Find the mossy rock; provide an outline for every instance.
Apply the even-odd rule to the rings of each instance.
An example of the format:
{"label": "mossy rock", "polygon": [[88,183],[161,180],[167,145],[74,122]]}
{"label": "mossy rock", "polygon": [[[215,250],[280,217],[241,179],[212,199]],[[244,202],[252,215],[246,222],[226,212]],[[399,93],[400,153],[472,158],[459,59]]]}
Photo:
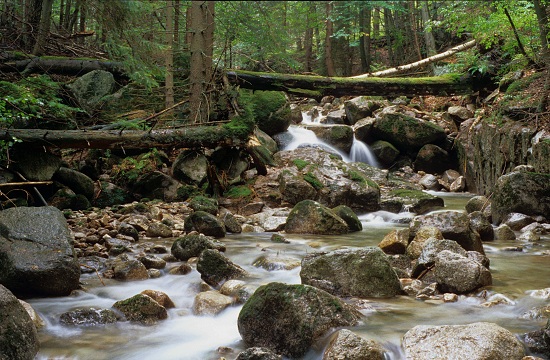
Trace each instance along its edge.
{"label": "mossy rock", "polygon": [[317,234],[344,234],[349,232],[349,228],[346,222],[333,211],[327,207],[317,202],[310,200],[303,200],[294,206],[287,219],[285,230],[288,233]]}
{"label": "mossy rock", "polygon": [[189,203],[189,207],[195,211],[204,211],[209,213],[213,215],[218,215],[218,201],[215,199],[199,195],[192,198]]}
{"label": "mossy rock", "polygon": [[171,252],[178,260],[186,261],[192,257],[198,257],[205,249],[214,249],[220,251],[225,251],[226,249],[225,245],[211,237],[200,234],[189,234],[175,240],[172,245]]}
{"label": "mossy rock", "polygon": [[254,120],[260,129],[270,136],[286,131],[290,125],[291,121],[291,116],[290,107],[283,92],[269,91],[259,91],[241,90],[239,101],[244,103],[250,107]]}
{"label": "mossy rock", "polygon": [[335,213],[347,223],[350,232],[354,232],[361,231],[363,228],[361,222],[353,210],[349,207],[344,205],[340,205],[332,209]]}
{"label": "mossy rock", "polygon": [[395,189],[390,191],[388,195],[384,197],[384,201],[393,201],[401,204],[401,207],[398,212],[407,211],[417,214],[422,214],[444,206],[444,200],[440,197],[432,195],[420,190],[408,189]]}

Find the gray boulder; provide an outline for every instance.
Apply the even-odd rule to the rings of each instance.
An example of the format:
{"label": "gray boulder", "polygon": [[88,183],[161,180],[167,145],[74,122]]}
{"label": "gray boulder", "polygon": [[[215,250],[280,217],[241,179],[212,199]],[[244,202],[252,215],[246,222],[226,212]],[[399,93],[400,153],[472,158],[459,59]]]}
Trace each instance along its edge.
{"label": "gray boulder", "polygon": [[415,360],[442,359],[452,359],[521,360],[525,354],[523,346],[511,332],[493,323],[480,322],[464,325],[444,325],[440,326],[422,325],[416,326],[405,334],[402,342],[406,358]]}
{"label": "gray boulder", "polygon": [[514,232],[509,226],[505,224],[502,224],[495,229],[494,230],[494,239],[497,240],[516,240],[516,236]]}
{"label": "gray boulder", "polygon": [[39,349],[39,341],[36,327],[31,318],[23,306],[15,296],[4,286],[0,285],[0,359],[5,360],[17,359],[18,360],[33,360]]}
{"label": "gray boulder", "polygon": [[84,326],[95,326],[103,324],[114,323],[118,321],[116,314],[113,310],[107,309],[83,308],[81,309],[71,310],[60,315],[60,322],[65,325]]}
{"label": "gray boulder", "polygon": [[213,215],[209,213],[202,211],[195,211],[188,216],[185,221],[185,228],[188,232],[193,229],[205,235],[220,238],[224,237],[226,234],[225,224],[220,219]]}
{"label": "gray boulder", "polygon": [[466,120],[471,118],[475,116],[474,115],[471,111],[466,108],[462,106],[450,106],[447,110],[448,114],[452,116],[450,117],[458,124],[459,124]]}
{"label": "gray boulder", "polygon": [[524,214],[518,213],[509,213],[502,219],[502,223],[508,226],[515,231],[520,231],[525,227],[535,222],[535,220],[530,216]]}
{"label": "gray boulder", "polygon": [[356,139],[368,143],[372,142],[373,138],[371,135],[372,128],[376,118],[371,117],[367,117],[356,122],[353,126],[354,131]]}
{"label": "gray boulder", "polygon": [[93,205],[102,208],[117,205],[128,203],[132,201],[133,197],[125,190],[118,186],[114,184],[109,182],[101,181],[99,184],[98,194],[93,201]]}
{"label": "gray boulder", "polygon": [[201,275],[201,279],[211,286],[216,287],[220,286],[225,281],[231,279],[238,279],[247,276],[247,272],[238,265],[234,263],[220,252],[218,250],[210,249],[206,249],[200,254],[197,265],[197,270]]}
{"label": "gray boulder", "polygon": [[282,360],[282,356],[278,355],[269,349],[260,347],[251,347],[242,352],[237,356],[236,360]]}
{"label": "gray boulder", "polygon": [[430,144],[425,144],[419,151],[413,164],[416,171],[424,171],[431,174],[439,174],[443,172],[448,169],[451,165],[451,160],[448,152],[436,145]]}
{"label": "gray boulder", "polygon": [[175,240],[172,245],[171,252],[178,260],[186,261],[192,257],[198,257],[205,249],[212,249],[224,252],[226,249],[225,245],[211,237],[201,234],[188,234]]}
{"label": "gray boulder", "polygon": [[378,101],[371,100],[366,97],[360,96],[362,97],[356,97],[350,100],[344,102],[344,108],[346,115],[347,121],[349,125],[353,125],[361,119],[372,116],[372,113],[377,110],[383,105]]}
{"label": "gray boulder", "polygon": [[317,234],[341,234],[348,233],[349,229],[347,223],[341,218],[335,214],[332,210],[321,204],[311,200],[305,200],[295,205],[288,216],[285,228],[286,233]]}
{"label": "gray boulder", "polygon": [[246,346],[253,347],[265,347],[279,354],[290,357],[298,358],[304,355],[315,341],[322,337],[330,328],[355,325],[361,317],[360,313],[336,297],[322,290],[306,285],[290,285],[279,283],[269,283],[258,288],[244,305],[239,314],[238,321],[238,329]]}
{"label": "gray boulder", "polygon": [[73,240],[65,218],[59,209],[52,207],[39,207],[33,208],[19,207],[0,211],[0,282],[14,293],[26,296],[66,296],[72,291],[79,288],[80,268],[72,244]]}
{"label": "gray boulder", "polygon": [[463,256],[448,250],[444,250],[437,254],[435,261],[434,275],[439,286],[442,292],[465,293],[471,292],[481,287],[491,285],[492,283],[492,277],[490,271],[479,262],[471,258]]}
{"label": "gray boulder", "polygon": [[[220,178],[224,178],[228,184],[234,184],[242,180],[243,173],[249,168],[250,164],[249,155],[243,151],[236,148],[221,147],[213,152],[209,159],[215,164],[215,168]],[[274,140],[270,138],[267,134],[256,128],[255,133],[262,144],[267,148],[271,154],[277,151],[277,146]]]}
{"label": "gray boulder", "polygon": [[444,202],[442,198],[420,190],[408,189],[395,189],[390,191],[382,197],[383,201],[392,203],[397,208],[400,204],[400,208],[398,212],[408,211],[417,214],[423,214],[429,211],[431,211],[444,206]]}
{"label": "gray boulder", "polygon": [[473,229],[478,232],[482,241],[492,241],[494,238],[494,231],[492,226],[488,219],[484,215],[481,211],[475,211],[468,214],[468,216],[470,219],[470,224]]}
{"label": "gray boulder", "polygon": [[496,183],[492,199],[492,215],[494,223],[500,224],[506,215],[511,213],[516,212],[532,216],[548,216],[550,213],[550,174],[527,172],[520,171],[518,172],[512,172],[499,178]]}
{"label": "gray boulder", "polygon": [[475,196],[471,198],[470,198],[467,203],[465,207],[466,212],[469,214],[475,211],[483,211],[486,207],[490,205],[490,202],[487,197],[483,196]]}
{"label": "gray boulder", "polygon": [[326,253],[308,254],[302,261],[302,268],[300,274],[301,280],[303,284],[311,285],[338,296],[355,296],[363,298],[374,297],[392,297],[401,293],[400,283],[397,275],[391,266],[387,256],[382,250],[376,247],[367,247],[362,249],[354,250],[347,249]]}
{"label": "gray boulder", "polygon": [[114,76],[110,72],[102,70],[94,70],[76,79],[72,84],[68,85],[76,99],[80,107],[90,114],[92,114],[101,107],[104,102],[104,97],[112,94],[115,89],[115,84]]}
{"label": "gray boulder", "polygon": [[28,181],[46,181],[51,180],[54,174],[61,167],[61,158],[49,152],[44,152],[43,150],[31,151],[33,149],[25,148],[18,148],[13,153],[11,160],[14,162],[14,168],[22,174]]}
{"label": "gray boulder", "polygon": [[373,340],[367,340],[346,329],[338,330],[326,348],[323,354],[322,360],[382,360],[386,359],[384,348],[380,344]]}
{"label": "gray boulder", "polygon": [[168,175],[158,171],[151,171],[140,176],[136,181],[133,187],[134,192],[151,199],[158,199],[169,202],[170,201],[174,201],[177,197],[177,191],[181,184],[176,180]]}
{"label": "gray boulder", "polygon": [[174,178],[185,183],[200,185],[205,181],[206,181],[208,168],[208,159],[200,152],[192,150],[184,150],[177,157],[172,166],[172,173]]}
{"label": "gray boulder", "polygon": [[125,281],[144,280],[149,278],[146,266],[138,260],[132,259],[128,259],[125,255],[121,255],[121,257],[115,261],[113,268],[114,274],[114,278],[118,280]]}
{"label": "gray boulder", "polygon": [[94,196],[94,182],[91,178],[84,174],[78,171],[68,168],[64,167],[60,167],[53,176],[53,180],[60,182],[68,187],[77,194],[83,194],[87,199],[92,200]]}
{"label": "gray boulder", "polygon": [[426,174],[419,180],[419,184],[423,186],[423,188],[427,189],[428,190],[436,191],[441,189],[441,186],[436,176],[435,176],[431,174]]}
{"label": "gray boulder", "polygon": [[414,237],[419,228],[426,226],[431,226],[439,229],[445,239],[453,240],[460,244],[465,250],[472,251],[477,251],[484,254],[483,246],[479,235],[471,226],[467,214],[455,211],[444,211],[425,215],[415,216],[409,225],[410,232],[410,236]]}
{"label": "gray boulder", "polygon": [[354,136],[353,130],[350,126],[344,125],[326,125],[324,126],[307,126],[306,128],[313,131],[319,139],[320,139],[345,153],[349,153],[353,142]]}

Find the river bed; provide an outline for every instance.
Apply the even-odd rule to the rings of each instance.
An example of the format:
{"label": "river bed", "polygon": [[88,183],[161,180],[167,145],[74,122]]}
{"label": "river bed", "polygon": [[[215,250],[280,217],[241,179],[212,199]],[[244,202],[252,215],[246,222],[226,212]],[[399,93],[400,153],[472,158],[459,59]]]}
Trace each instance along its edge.
{"label": "river bed", "polygon": [[[216,316],[194,316],[192,310],[194,297],[200,290],[200,275],[195,269],[187,275],[164,275],[160,278],[141,281],[125,282],[106,279],[104,287],[95,275],[83,275],[81,281],[86,289],[68,297],[33,299],[28,301],[46,321],[46,326],[39,331],[41,347],[36,359],[127,360],[161,359],[166,360],[195,360],[234,359],[244,347],[237,329],[237,318],[242,305],[232,306]],[[465,324],[480,321],[494,322],[517,334],[539,329],[546,323],[546,319],[530,320],[523,315],[533,308],[548,305],[548,301],[530,296],[528,291],[550,287],[550,239],[547,235],[539,243],[524,247],[524,251],[505,251],[507,247],[520,245],[517,241],[499,241],[484,243],[485,251],[491,262],[493,286],[486,289],[486,298],[504,297],[509,303],[488,307],[480,305],[485,301],[482,297],[459,297],[459,301],[452,303],[416,300],[412,297],[402,296],[391,299],[366,299],[363,312],[366,316],[362,324],[351,329],[361,336],[379,341],[387,348],[389,359],[401,359],[400,338],[415,325]],[[288,271],[268,271],[252,266],[255,259],[269,253],[301,258],[310,252],[369,246],[376,246],[390,230],[407,226],[394,221],[396,217],[403,216],[383,212],[361,215],[364,228],[361,232],[338,236],[286,235],[289,245],[270,242],[271,233],[231,234],[221,240],[226,244],[228,257],[253,275],[246,282],[256,287],[274,281],[300,284],[299,268]],[[59,316],[66,311],[84,307],[111,308],[114,302],[130,297],[146,289],[160,290],[168,294],[176,305],[176,309],[170,309],[168,319],[150,327],[127,322],[94,327],[72,327],[59,324]],[[470,194],[438,194],[445,198],[446,210],[463,210]],[[325,341],[320,341],[303,359],[321,359]],[[173,239],[157,240],[169,248]]]}

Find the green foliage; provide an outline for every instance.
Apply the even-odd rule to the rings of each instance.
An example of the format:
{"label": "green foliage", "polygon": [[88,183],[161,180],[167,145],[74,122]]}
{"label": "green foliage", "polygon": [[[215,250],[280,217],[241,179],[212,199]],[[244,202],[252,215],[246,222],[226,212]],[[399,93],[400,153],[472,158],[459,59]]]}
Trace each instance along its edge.
{"label": "green foliage", "polygon": [[313,173],[309,172],[303,175],[303,179],[313,186],[317,191],[325,186],[323,184]]}
{"label": "green foliage", "polygon": [[236,186],[232,187],[224,193],[224,197],[236,199],[251,198],[253,194],[253,191],[248,186],[244,185],[238,185],[240,186]]}
{"label": "green foliage", "polygon": [[176,196],[177,200],[181,201],[185,201],[191,197],[198,195],[202,193],[200,189],[197,186],[193,185],[182,185],[177,189]]}
{"label": "green foliage", "polygon": [[154,147],[151,151],[141,155],[136,158],[130,157],[125,158],[120,164],[113,166],[111,173],[111,175],[115,183],[125,186],[132,186],[139,177],[140,176],[157,169],[161,162],[158,150]]}
{"label": "green foliage", "polygon": [[308,165],[310,164],[309,162],[301,159],[293,159],[292,161],[295,166],[301,171],[302,170]]}

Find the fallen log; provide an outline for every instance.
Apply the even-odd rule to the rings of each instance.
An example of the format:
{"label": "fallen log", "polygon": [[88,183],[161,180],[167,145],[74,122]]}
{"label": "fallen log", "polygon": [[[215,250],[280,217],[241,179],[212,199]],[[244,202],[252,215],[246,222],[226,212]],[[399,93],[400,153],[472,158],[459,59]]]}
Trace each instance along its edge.
{"label": "fallen log", "polygon": [[328,77],[242,71],[228,71],[227,76],[230,83],[249,89],[258,90],[282,91],[299,96],[319,98],[328,95],[339,96],[378,96],[391,97],[406,96],[410,97],[428,95],[443,96],[464,95],[474,92],[471,77],[454,74],[447,74],[442,76],[411,78],[385,78],[369,77],[360,79],[336,77]]}
{"label": "fallen log", "polygon": [[14,61],[9,61],[0,63],[0,72],[19,72],[24,74],[31,73],[51,74],[53,73],[63,75],[78,76],[83,75],[94,70],[104,70],[112,73],[116,78],[123,79],[127,79],[128,77],[125,72],[123,64],[121,62],[90,59],[66,58],[34,57],[32,58]]}
{"label": "fallen log", "polygon": [[28,146],[42,146],[64,148],[124,149],[166,148],[174,146],[192,148],[213,148],[217,146],[243,146],[247,143],[250,132],[243,131],[239,132],[223,125],[221,126],[201,126],[172,129],[163,129],[147,131],[133,130],[53,130],[31,129],[18,129],[0,130],[0,140],[11,140],[15,137]]}

